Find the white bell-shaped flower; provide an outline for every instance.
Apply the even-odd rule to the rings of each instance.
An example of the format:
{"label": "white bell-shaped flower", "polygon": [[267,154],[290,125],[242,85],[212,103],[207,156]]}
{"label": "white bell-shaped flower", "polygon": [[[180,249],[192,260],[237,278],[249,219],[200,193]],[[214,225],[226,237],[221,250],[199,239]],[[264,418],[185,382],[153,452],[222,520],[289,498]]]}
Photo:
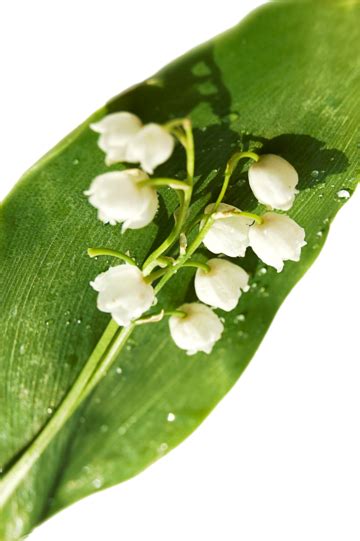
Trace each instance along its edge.
{"label": "white bell-shaped flower", "polygon": [[177,310],[187,313],[185,317],[171,316],[169,320],[170,333],[174,341],[179,348],[186,350],[188,355],[192,355],[198,352],[211,353],[214,345],[220,338],[223,331],[223,325],[218,316],[207,306],[203,304],[194,302],[182,305]]}
{"label": "white bell-shaped flower", "polygon": [[136,115],[126,112],[118,112],[106,116],[100,121],[91,125],[91,128],[100,135],[98,142],[99,147],[105,152],[106,156],[105,163],[110,166],[115,163],[121,162],[140,163],[142,169],[149,173],[153,173],[153,170],[159,165],[165,162],[171,155],[173,151],[175,143],[174,139],[170,133],[160,125],[152,123],[143,126],[141,121]]}
{"label": "white bell-shaped flower", "polygon": [[213,307],[222,309],[226,311],[230,311],[234,309],[238,303],[242,291],[247,291],[249,288],[248,283],[249,277],[245,270],[233,263],[223,259],[216,258],[206,261],[211,270],[207,272],[199,268],[196,273],[194,282],[196,294],[200,301]]}
{"label": "white bell-shaped flower", "polygon": [[89,197],[89,201],[98,211],[98,217],[101,221],[112,225],[123,222],[123,232],[127,229],[139,229],[149,224],[153,219],[156,213],[158,205],[158,199],[156,190],[149,186],[141,185],[141,181],[148,179],[147,174],[138,169],[129,169],[129,170],[109,172],[98,176],[93,180],[89,189],[84,193]]}
{"label": "white bell-shaped flower", "polygon": [[142,128],[142,122],[137,116],[128,112],[120,112],[107,115],[100,121],[91,125],[92,130],[100,134],[98,145],[106,154],[105,162],[109,166],[115,163],[126,161],[127,151],[127,147],[130,141]]}
{"label": "white bell-shaped flower", "polygon": [[263,220],[263,224],[254,224],[250,229],[249,235],[250,245],[258,257],[265,263],[275,268],[279,273],[283,268],[285,260],[299,261],[302,247],[306,245],[304,229],[288,216],[269,212],[262,216]]}
{"label": "white bell-shaped flower", "polygon": [[270,154],[260,156],[259,161],[255,162],[250,166],[248,174],[250,187],[253,193],[259,202],[271,208],[287,211],[292,207],[295,197],[298,192],[296,188],[299,179],[298,174],[294,167],[282,157]]}
{"label": "white bell-shaped flower", "polygon": [[112,318],[121,326],[128,326],[131,321],[138,318],[151,307],[155,299],[155,295],[153,287],[145,281],[143,274],[138,267],[127,264],[123,264],[118,266],[112,267],[106,271],[98,275],[94,281],[89,283],[97,293],[98,291],[97,306],[99,310],[111,314]]}
{"label": "white bell-shaped flower", "polygon": [[151,123],[144,126],[128,143],[126,155],[126,161],[133,163],[139,162],[142,169],[151,174],[156,167],[169,159],[173,151],[175,142],[173,137],[164,128],[159,125],[154,123]]}
{"label": "white bell-shaped flower", "polygon": [[[247,217],[236,215],[216,219],[202,241],[208,250],[215,254],[223,254],[232,257],[243,257],[249,244],[249,228],[253,221]],[[235,207],[221,202],[216,212],[222,212],[226,213],[235,210],[240,210]],[[210,204],[205,209],[206,214],[211,213],[214,208],[214,204]],[[204,226],[202,222],[200,227]]]}

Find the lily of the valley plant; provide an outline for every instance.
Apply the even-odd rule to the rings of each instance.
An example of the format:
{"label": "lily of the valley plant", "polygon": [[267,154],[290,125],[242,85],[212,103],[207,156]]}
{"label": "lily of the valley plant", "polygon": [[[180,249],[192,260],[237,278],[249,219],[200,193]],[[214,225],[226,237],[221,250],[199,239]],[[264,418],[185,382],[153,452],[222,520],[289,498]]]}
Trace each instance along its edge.
{"label": "lily of the valley plant", "polygon": [[[105,172],[93,179],[86,194],[91,205],[97,209],[97,218],[107,227],[122,225],[122,230],[143,228],[152,222],[158,210],[158,188],[169,187],[177,193],[179,202],[170,234],[146,259],[140,267],[130,254],[117,251],[115,247],[92,247],[87,250],[91,257],[104,256],[118,258],[120,262],[94,278],[90,285],[97,293],[97,308],[111,315],[112,321],[69,392],[52,417],[21,458],[14,464],[0,484],[0,506],[6,503],[52,439],[107,372],[137,325],[154,324],[169,315],[169,330],[174,343],[190,355],[200,352],[209,354],[223,333],[224,325],[215,310],[231,311],[238,305],[241,295],[249,289],[249,275],[233,258],[243,258],[249,246],[263,262],[281,272],[286,260],[299,261],[305,237],[304,229],[284,213],[291,208],[297,193],[298,174],[291,164],[278,155],[259,155],[253,151],[237,152],[228,160],[219,194],[190,225],[188,218],[194,186],[195,151],[192,127],[189,119],[174,119],[163,125],[152,123],[144,125],[138,117],[128,112],[118,112],[107,116],[90,127],[99,134],[98,145],[105,153],[105,165],[110,166],[122,162],[133,164],[131,168]],[[194,286],[198,301],[155,309],[157,295],[175,274],[188,267],[195,268]],[[236,207],[226,198],[230,180],[241,159],[251,160],[248,173],[250,189],[264,208],[263,214],[255,214]],[[156,167],[169,159],[177,142],[183,146],[186,154],[186,178],[180,179],[151,176]],[[197,250],[203,245],[211,255],[205,260]]]}
{"label": "lily of the valley plant", "polygon": [[[281,271],[286,260],[298,261],[305,242],[304,230],[290,218],[273,210],[287,211],[291,208],[297,192],[298,174],[291,164],[281,157],[270,154],[260,156],[253,152],[237,152],[228,162],[221,191],[216,201],[208,205],[194,227],[199,228],[196,237],[188,246],[185,223],[192,196],[193,187],[195,154],[191,124],[188,119],[174,120],[162,126],[153,123],[143,126],[139,118],[127,112],[119,112],[107,116],[91,128],[101,134],[98,141],[99,147],[106,152],[105,164],[123,162],[140,163],[141,169],[129,169],[104,173],[93,180],[88,191],[89,202],[96,208],[100,221],[114,225],[122,222],[122,230],[140,228],[149,224],[156,215],[158,203],[157,187],[169,186],[178,193],[180,204],[175,217],[173,229],[168,238],[149,256],[140,268],[129,255],[108,249],[89,248],[89,256],[114,255],[125,263],[110,268],[98,276],[91,284],[98,293],[97,305],[99,310],[110,313],[119,326],[156,322],[166,314],[170,316],[169,325],[171,335],[176,345],[191,354],[199,352],[210,353],[223,332],[223,324],[213,309],[231,311],[236,307],[243,292],[248,290],[249,276],[243,268],[225,258],[243,257],[249,245],[263,262]],[[144,315],[156,302],[156,295],[173,275],[184,267],[195,267],[195,289],[199,302],[187,303],[172,310],[164,309],[157,314]],[[241,158],[253,160],[249,170],[249,184],[255,196],[269,211],[257,216],[223,201],[232,175]],[[187,158],[187,178],[183,180],[169,178],[149,177],[155,167],[170,158],[176,139],[184,146]],[[220,256],[202,262],[193,257],[202,242],[210,252]]]}

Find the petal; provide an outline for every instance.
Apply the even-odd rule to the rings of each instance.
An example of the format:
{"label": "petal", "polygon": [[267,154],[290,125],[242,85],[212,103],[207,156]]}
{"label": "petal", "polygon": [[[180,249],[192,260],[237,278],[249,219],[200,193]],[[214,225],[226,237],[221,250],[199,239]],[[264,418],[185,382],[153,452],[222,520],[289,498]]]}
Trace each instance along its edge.
{"label": "petal", "polygon": [[298,173],[291,164],[281,157],[271,154],[261,155],[259,161],[252,164],[249,169],[249,183],[253,193],[260,203],[281,210],[289,210],[293,203],[297,192],[296,187],[298,183]]}
{"label": "petal", "polygon": [[216,341],[220,339],[223,329],[223,325],[217,315],[208,307],[200,303],[189,303],[181,306],[177,309],[186,312],[187,316],[184,318],[173,316],[169,319],[169,326],[171,335],[174,341],[179,348],[186,350],[188,354],[194,354],[199,351],[210,353]]}
{"label": "petal", "polygon": [[155,298],[154,290],[151,285],[145,282],[142,272],[138,268],[131,265],[124,264],[109,268],[106,272],[100,274],[91,284],[93,288],[99,292],[97,303],[98,309],[104,312],[111,313],[112,316],[119,325],[127,325],[134,319],[139,317],[150,308]]}
{"label": "petal", "polygon": [[241,295],[241,290],[246,290],[248,283],[248,274],[242,268],[235,264],[223,259],[212,259],[206,262],[210,267],[210,272],[205,272],[200,269],[196,272],[195,279],[195,290],[199,300],[216,308],[220,308],[226,311],[230,311],[234,309],[238,303]]}
{"label": "petal", "polygon": [[[243,216],[232,216],[230,217],[217,219],[210,228],[202,241],[208,250],[215,254],[224,254],[230,257],[243,257],[249,244],[249,227],[254,221]],[[233,210],[240,210],[233,206],[221,203],[218,208],[218,212],[227,212]],[[214,204],[206,206],[205,213],[209,213],[213,210]]]}
{"label": "petal", "polygon": [[129,142],[127,149],[127,154],[126,159],[130,162],[139,162],[142,168],[149,173],[153,172],[154,168],[163,163],[170,157],[173,151],[175,143],[174,138],[163,128],[159,125],[152,123],[144,126]]}
{"label": "petal", "polygon": [[101,134],[110,133],[117,133],[119,137],[123,136],[124,141],[135,135],[142,127],[142,121],[135,115],[128,112],[118,112],[107,115],[98,122],[90,125],[90,128],[94,131]]}

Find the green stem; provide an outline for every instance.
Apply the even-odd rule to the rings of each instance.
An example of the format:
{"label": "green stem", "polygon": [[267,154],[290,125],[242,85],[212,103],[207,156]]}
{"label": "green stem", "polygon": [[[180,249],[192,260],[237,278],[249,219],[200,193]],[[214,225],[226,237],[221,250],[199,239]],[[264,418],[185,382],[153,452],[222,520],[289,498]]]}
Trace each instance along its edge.
{"label": "green stem", "polygon": [[189,186],[186,182],[176,179],[168,178],[150,178],[139,182],[138,185],[143,186],[159,187],[164,186],[168,186],[174,189],[178,190],[182,190],[184,191],[189,190]]}
{"label": "green stem", "polygon": [[0,483],[0,509],[14,492],[43,452],[48,446],[55,436],[74,412],[82,401],[83,393],[92,379],[93,375],[101,360],[105,365],[114,357],[124,344],[131,333],[133,327],[124,328],[117,336],[119,326],[112,320],[107,327],[96,347],[62,402],[46,425],[20,458],[8,472]]}
{"label": "green stem", "polygon": [[154,281],[162,276],[167,272],[167,268],[162,268],[152,272],[146,276],[144,278],[145,282],[150,284]]}
{"label": "green stem", "polygon": [[[74,412],[92,391],[105,375],[135,328],[136,320],[129,326],[120,330],[115,322],[111,320],[96,347],[57,410],[45,426],[16,463],[11,468],[0,483],[0,509],[5,504],[29,472],[35,463]],[[157,250],[146,259],[144,269],[155,262],[158,258],[164,259],[162,255],[177,239],[181,234],[191,200],[194,170],[194,141],[190,122],[186,119],[181,121],[185,133],[185,144],[187,160],[187,179],[185,184],[189,187],[182,194],[180,209],[173,231]],[[212,214],[204,217],[204,224],[185,254],[181,255],[175,263],[165,268],[150,274],[147,279],[157,274],[161,279],[154,289],[157,294],[175,272],[183,266],[196,267],[208,271],[210,267],[204,263],[188,261],[199,246],[214,221]],[[226,172],[223,186],[214,207],[215,212],[226,191],[232,173],[238,161],[243,157],[258,158],[256,154],[250,153],[239,153],[230,159]],[[91,257],[102,255],[117,257],[134,266],[134,260],[122,253],[105,248],[90,248],[88,252]],[[185,317],[185,312],[177,311],[167,312],[166,315],[174,315],[178,317]],[[241,213],[247,215],[255,220],[255,216],[248,213]],[[180,121],[173,121],[173,126],[179,125]]]}
{"label": "green stem", "polygon": [[245,211],[235,210],[231,210],[229,211],[213,213],[212,212],[212,216],[214,220],[220,219],[224,219],[229,218],[233,216],[242,216],[250,219],[254,221],[259,224],[263,224],[263,220],[262,216],[252,213]]}
{"label": "green stem", "polygon": [[164,316],[173,316],[183,318],[187,316],[186,312],[179,310],[174,310],[172,311],[166,311],[164,312]]}
{"label": "green stem", "polygon": [[103,359],[98,368],[93,374],[88,382],[79,398],[79,403],[86,399],[92,391],[101,380],[106,374],[113,363],[115,359],[123,348],[126,342],[132,333],[136,325],[136,320],[132,324],[126,327],[119,329],[117,335],[113,341],[113,344],[108,353]]}
{"label": "green stem", "polygon": [[197,268],[202,270],[207,273],[210,272],[211,269],[209,265],[208,264],[196,261],[186,261],[182,264],[182,268],[185,267]]}
{"label": "green stem", "polygon": [[[129,326],[120,330],[118,325],[112,320],[107,327],[96,347],[65,397],[51,418],[15,464],[11,468],[0,483],[0,508],[2,508],[29,472],[35,463],[77,408],[105,375],[136,326],[136,320]],[[192,192],[194,165],[194,146],[190,121],[182,121],[185,133],[187,164],[187,180],[180,185],[187,185],[186,190],[182,191],[180,199],[180,211],[173,230],[169,236],[155,252],[145,261],[145,267],[162,256],[163,252],[175,242],[179,236],[186,218],[191,199]],[[90,248],[87,253],[92,257],[105,255],[119,258],[132,265],[136,264],[130,257],[120,252],[105,248]],[[184,317],[179,311],[178,316]]]}
{"label": "green stem", "polygon": [[226,166],[224,180],[222,188],[214,206],[214,212],[216,210],[223,199],[229,184],[230,179],[240,160],[246,158],[252,159],[257,162],[261,158],[256,153],[248,151],[244,152],[238,152],[233,155],[229,160]]}
{"label": "green stem", "polygon": [[[167,251],[178,239],[182,231],[187,215],[191,200],[193,187],[194,166],[195,162],[194,151],[194,143],[190,119],[185,119],[181,121],[186,135],[186,145],[187,177],[186,182],[182,181],[177,181],[188,187],[183,193],[183,198],[180,204],[179,211],[174,227],[170,234],[163,242],[145,261],[142,268],[145,272],[148,267],[153,265],[155,261]],[[179,124],[178,120],[173,121],[174,125]]]}
{"label": "green stem", "polygon": [[104,248],[88,248],[87,252],[90,257],[105,256],[110,256],[118,258],[133,266],[137,266],[135,261],[129,256],[121,252],[110,249]]}

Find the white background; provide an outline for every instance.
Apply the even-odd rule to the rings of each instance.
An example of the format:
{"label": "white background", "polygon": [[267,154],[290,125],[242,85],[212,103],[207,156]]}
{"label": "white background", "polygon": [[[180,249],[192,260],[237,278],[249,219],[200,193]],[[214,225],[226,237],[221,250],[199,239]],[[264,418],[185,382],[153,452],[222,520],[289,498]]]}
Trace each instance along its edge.
{"label": "white background", "polygon": [[[285,541],[358,541],[360,537],[360,446],[359,425],[360,411],[358,339],[359,261],[357,222],[360,198],[358,192],[336,218],[326,245],[318,260],[285,302],[255,358],[239,382],[208,419],[185,443],[135,479],[82,501],[49,521],[30,536],[30,541],[97,540],[164,540]],[[0,196],[4,196],[24,170],[111,96],[148,76],[180,54],[229,27],[262,2],[238,0],[173,2],[168,0],[39,1],[11,0],[0,7],[1,93],[0,107],[1,127]]]}

